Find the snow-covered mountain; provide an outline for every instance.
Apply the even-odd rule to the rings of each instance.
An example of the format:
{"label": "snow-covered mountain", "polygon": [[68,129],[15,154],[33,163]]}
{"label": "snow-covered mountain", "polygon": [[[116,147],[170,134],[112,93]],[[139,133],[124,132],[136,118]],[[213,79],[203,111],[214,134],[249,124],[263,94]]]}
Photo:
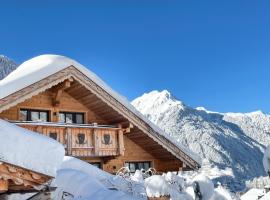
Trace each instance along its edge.
{"label": "snow-covered mountain", "polygon": [[1,80],[14,70],[16,69],[18,65],[13,61],[7,57],[3,55],[0,55],[0,80]]}
{"label": "snow-covered mountain", "polygon": [[153,91],[135,99],[132,103],[140,112],[146,116],[153,122],[163,129],[178,142],[185,145],[202,157],[209,161],[211,165],[216,167],[221,170],[230,169],[234,177],[227,176],[217,177],[216,181],[224,182],[233,190],[242,190],[246,181],[265,174],[262,163],[263,152],[266,145],[270,144],[270,116],[265,114],[260,111],[249,113],[222,113],[210,112],[203,108],[191,108],[175,98],[166,90],[161,92]]}

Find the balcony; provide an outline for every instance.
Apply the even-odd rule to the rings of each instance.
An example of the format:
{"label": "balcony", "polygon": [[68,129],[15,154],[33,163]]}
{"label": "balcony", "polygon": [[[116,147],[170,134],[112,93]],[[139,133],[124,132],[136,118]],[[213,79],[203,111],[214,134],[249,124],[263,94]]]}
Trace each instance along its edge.
{"label": "balcony", "polygon": [[124,153],[123,129],[115,126],[106,125],[88,124],[70,124],[64,123],[42,122],[29,122],[13,121],[11,122],[19,126],[38,133],[45,135],[54,139],[63,144],[66,150],[66,155],[77,157],[101,157],[116,156],[123,155]]}

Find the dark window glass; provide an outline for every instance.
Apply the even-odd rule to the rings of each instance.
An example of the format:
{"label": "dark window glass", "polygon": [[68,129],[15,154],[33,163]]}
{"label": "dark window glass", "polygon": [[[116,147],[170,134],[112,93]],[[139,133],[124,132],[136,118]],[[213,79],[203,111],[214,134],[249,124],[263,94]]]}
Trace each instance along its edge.
{"label": "dark window glass", "polygon": [[83,117],[84,117],[83,114],[80,113],[79,115],[77,112],[76,117],[76,123],[81,124],[83,124],[83,120],[84,122]]}
{"label": "dark window glass", "polygon": [[66,118],[65,116],[66,123],[74,123],[72,119],[72,114],[70,113],[66,113]]}
{"label": "dark window glass", "polygon": [[71,123],[84,124],[84,113],[80,113],[64,112],[60,112],[59,115],[59,122],[66,123]]}
{"label": "dark window glass", "polygon": [[150,162],[145,162],[143,168],[144,169],[148,170],[150,167]]}
{"label": "dark window glass", "polygon": [[53,132],[50,132],[49,137],[51,137],[53,139],[57,140],[57,133]]}
{"label": "dark window glass", "polygon": [[31,111],[31,121],[39,121],[39,112],[33,111]]}
{"label": "dark window glass", "polygon": [[142,170],[140,169],[148,170],[151,166],[151,162],[147,161],[145,162],[127,162],[126,161],[125,166],[129,168],[130,172],[133,173],[137,170]]}
{"label": "dark window glass", "polygon": [[102,166],[100,162],[90,162],[90,164],[100,169],[102,168]]}
{"label": "dark window glass", "polygon": [[49,121],[47,120],[48,118],[48,113],[46,112],[40,112],[40,116],[39,117],[40,121],[44,121],[42,122]]}
{"label": "dark window glass", "polygon": [[49,111],[36,110],[26,109],[21,109],[20,112],[20,120],[25,121],[35,121],[48,122],[49,120]]}

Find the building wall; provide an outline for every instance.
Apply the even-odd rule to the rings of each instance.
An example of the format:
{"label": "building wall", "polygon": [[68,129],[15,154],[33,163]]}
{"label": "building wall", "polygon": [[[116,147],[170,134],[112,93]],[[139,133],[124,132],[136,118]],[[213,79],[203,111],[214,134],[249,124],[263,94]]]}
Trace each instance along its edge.
{"label": "building wall", "polygon": [[160,160],[156,158],[147,152],[141,147],[131,140],[125,136],[124,135],[125,152],[124,156],[120,156],[116,158],[106,161],[106,159],[100,158],[84,158],[85,161],[90,162],[101,162],[103,170],[104,170],[111,173],[116,173],[119,169],[125,165],[125,162],[133,162],[146,161],[150,161],[153,167],[158,171],[164,172],[169,171],[177,171],[183,167],[182,162],[178,160],[169,160],[171,161],[165,160]]}
{"label": "building wall", "polygon": [[65,92],[63,92],[59,106],[53,106],[53,103],[52,105],[54,95],[53,93],[49,91],[45,91],[45,92],[35,96],[30,99],[15,106],[7,110],[0,113],[0,118],[4,119],[13,120],[19,120],[19,112],[20,108],[26,108],[39,109],[46,110],[50,111],[50,118],[52,122],[57,122],[58,120],[58,116],[53,114],[61,111],[80,112],[84,112],[85,114],[86,119],[85,121],[90,124],[91,123],[106,124],[106,121],[104,120],[93,112],[83,105],[78,101]]}
{"label": "building wall", "polygon": [[[64,92],[61,97],[60,106],[54,107],[52,103],[54,95],[51,91],[47,91],[35,96],[28,100],[0,113],[0,118],[10,120],[19,120],[19,112],[20,108],[27,108],[49,110],[50,112],[50,117],[51,121],[56,122],[58,121],[58,117],[53,113],[63,111],[85,112],[86,119],[84,120],[88,123],[93,123],[95,122],[99,124],[107,124],[107,122],[101,118],[103,117],[97,115],[68,94]],[[89,162],[101,162],[103,169],[111,173],[114,173],[122,167],[124,166],[125,162],[150,161],[153,167],[158,171],[172,171],[179,170],[182,166],[182,162],[178,160],[168,161],[161,160],[157,159],[153,156],[147,152],[140,146],[125,136],[124,137],[124,141],[125,151],[124,156],[121,156],[113,158],[81,158]]]}

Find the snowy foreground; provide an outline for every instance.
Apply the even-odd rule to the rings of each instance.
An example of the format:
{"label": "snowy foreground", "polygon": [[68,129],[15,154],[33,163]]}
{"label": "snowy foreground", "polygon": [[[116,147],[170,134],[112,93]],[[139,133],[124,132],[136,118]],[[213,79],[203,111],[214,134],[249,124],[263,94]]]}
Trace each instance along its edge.
{"label": "snowy foreground", "polygon": [[[51,185],[57,187],[56,191],[52,193],[52,199],[57,200],[108,200],[145,200],[149,197],[163,197],[165,196],[172,200],[193,200],[197,199],[206,200],[229,200],[238,199],[224,188],[220,186],[215,189],[211,180],[202,174],[199,173],[185,174],[169,172],[162,175],[154,175],[150,176],[146,173],[137,170],[135,174],[129,176],[128,173],[121,173],[115,176],[107,173],[81,160],[71,157],[64,157],[63,163],[57,172],[57,175]],[[14,200],[22,200],[27,199],[30,195],[25,196],[21,195],[8,198]]]}
{"label": "snowy foreground", "polygon": [[[141,200],[146,199],[149,197],[167,197],[173,200],[197,200],[198,198],[202,200],[215,200],[213,199],[227,200],[234,199],[230,193],[220,186],[215,189],[211,180],[201,173],[181,173],[171,172],[161,175],[153,175],[154,170],[149,172],[136,171],[135,175],[130,175],[128,169],[123,168],[118,175],[114,176],[91,165],[81,160],[71,157],[64,157],[64,148],[61,144],[50,138],[22,128],[0,119],[0,135],[1,139],[0,152],[0,162],[5,162],[53,177],[55,177],[52,182],[48,183],[49,186],[58,188],[52,194],[52,200],[88,200],[92,199],[99,200],[130,200],[128,199]],[[29,198],[29,194],[25,195],[13,195],[8,197],[8,199],[24,200]]]}

